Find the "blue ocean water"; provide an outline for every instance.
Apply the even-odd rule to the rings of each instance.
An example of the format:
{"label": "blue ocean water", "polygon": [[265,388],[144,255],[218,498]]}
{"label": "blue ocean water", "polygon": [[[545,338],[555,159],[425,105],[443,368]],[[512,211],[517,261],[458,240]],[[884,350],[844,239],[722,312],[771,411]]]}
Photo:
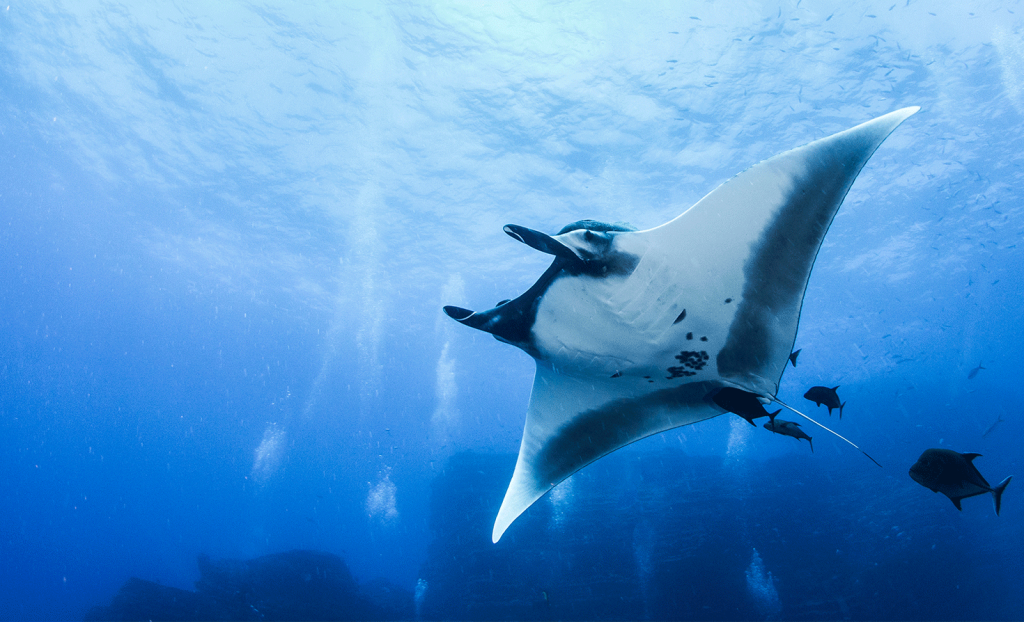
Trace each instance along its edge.
{"label": "blue ocean water", "polygon": [[[131,576],[190,591],[200,577],[197,556],[242,560],[301,548],[338,554],[361,584],[381,577],[410,591],[423,618],[557,617],[783,619],[1020,619],[1024,509],[1017,481],[1009,485],[998,518],[988,497],[965,499],[963,511],[909,479],[907,469],[929,446],[982,453],[976,464],[991,483],[1021,472],[1021,319],[1024,150],[1024,6],[1010,2],[775,2],[297,3],[225,3],[9,2],[0,11],[0,619],[81,619],[93,605],[106,605]],[[879,460],[882,470],[837,440],[816,432],[814,450],[728,415],[652,437],[603,459],[554,489],[492,546],[489,533],[518,449],[534,371],[529,356],[443,317],[444,303],[481,309],[525,291],[551,261],[503,234],[506,222],[552,232],[581,217],[652,227],[673,218],[725,180],[767,157],[911,104],[923,107],[884,143],[859,176],[825,239],[808,286],[797,341],[801,359],[783,377],[779,397],[800,404]],[[838,385],[847,404],[842,422],[801,399],[807,386]]]}

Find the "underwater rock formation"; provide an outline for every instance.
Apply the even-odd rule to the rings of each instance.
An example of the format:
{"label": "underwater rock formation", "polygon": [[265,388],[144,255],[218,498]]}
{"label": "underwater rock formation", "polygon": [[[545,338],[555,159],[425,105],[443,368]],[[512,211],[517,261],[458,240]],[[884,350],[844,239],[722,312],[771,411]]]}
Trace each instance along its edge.
{"label": "underwater rock formation", "polygon": [[92,608],[85,620],[389,620],[412,619],[413,613],[412,593],[382,580],[374,580],[362,586],[356,583],[342,559],[330,553],[297,550],[246,560],[213,560],[202,554],[197,560],[202,577],[196,582],[196,591],[178,589],[135,578],[128,579],[109,606]]}

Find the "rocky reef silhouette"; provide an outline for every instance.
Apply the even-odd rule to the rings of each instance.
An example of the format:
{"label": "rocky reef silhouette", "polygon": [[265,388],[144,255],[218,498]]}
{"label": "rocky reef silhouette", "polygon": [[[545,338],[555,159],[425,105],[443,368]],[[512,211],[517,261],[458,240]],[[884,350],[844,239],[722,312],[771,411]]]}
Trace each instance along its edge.
{"label": "rocky reef silhouette", "polygon": [[354,579],[344,561],[336,555],[319,551],[295,550],[247,560],[212,559],[205,555],[197,557],[201,576],[194,591],[179,589],[132,577],[124,584],[108,606],[95,607],[87,613],[85,620],[369,620],[406,620],[414,617],[412,592],[380,579],[360,585]]}

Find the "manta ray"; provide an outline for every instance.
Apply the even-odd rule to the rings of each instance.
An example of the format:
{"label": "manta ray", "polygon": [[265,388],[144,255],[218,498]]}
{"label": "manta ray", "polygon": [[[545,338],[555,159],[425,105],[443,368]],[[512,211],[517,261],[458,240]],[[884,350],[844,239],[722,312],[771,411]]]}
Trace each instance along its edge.
{"label": "manta ray", "polygon": [[553,257],[551,265],[525,293],[481,313],[454,306],[443,307],[448,317],[526,351],[536,362],[536,372],[516,467],[492,530],[495,544],[518,516],[565,478],[603,456],[650,435],[736,411],[747,419],[768,415],[761,405],[776,401],[779,384],[794,345],[806,286],[819,248],[838,209],[865,163],[888,135],[919,108],[909,106],[761,162],[729,180],[668,223],[646,230],[585,220],[569,224],[554,236],[513,224],[503,227],[507,235]]}

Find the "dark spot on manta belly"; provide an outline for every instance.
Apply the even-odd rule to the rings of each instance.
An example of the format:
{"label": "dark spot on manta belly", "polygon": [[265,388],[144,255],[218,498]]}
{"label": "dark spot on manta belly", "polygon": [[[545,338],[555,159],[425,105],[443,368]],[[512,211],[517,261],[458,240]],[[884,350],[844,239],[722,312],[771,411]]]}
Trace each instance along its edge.
{"label": "dark spot on manta belly", "polygon": [[680,354],[675,356],[675,358],[686,366],[699,370],[703,368],[709,359],[709,354],[705,351],[681,351]]}
{"label": "dark spot on manta belly", "polygon": [[684,308],[682,311],[677,317],[674,321],[673,324],[677,324],[683,320],[686,316],[686,311]]}
{"label": "dark spot on manta belly", "polygon": [[706,336],[702,336],[700,339],[701,341],[706,342],[708,341],[708,338]]}
{"label": "dark spot on manta belly", "polygon": [[726,304],[731,303],[733,299],[731,298],[727,298],[725,301]]}
{"label": "dark spot on manta belly", "polygon": [[667,367],[667,371],[670,375],[665,379],[670,379],[694,376],[699,371],[703,369],[709,360],[709,356],[706,351],[682,351],[674,357],[683,365]]}
{"label": "dark spot on manta belly", "polygon": [[680,366],[673,366],[666,369],[671,374],[665,378],[670,380],[682,377],[688,377],[695,376],[697,372],[689,371]]}
{"label": "dark spot on manta belly", "polygon": [[617,378],[622,376],[622,375],[621,371],[617,371],[610,377],[613,378]]}
{"label": "dark spot on manta belly", "polygon": [[687,341],[688,340],[692,340],[693,338],[693,334],[692,332],[688,332],[686,336]]}

